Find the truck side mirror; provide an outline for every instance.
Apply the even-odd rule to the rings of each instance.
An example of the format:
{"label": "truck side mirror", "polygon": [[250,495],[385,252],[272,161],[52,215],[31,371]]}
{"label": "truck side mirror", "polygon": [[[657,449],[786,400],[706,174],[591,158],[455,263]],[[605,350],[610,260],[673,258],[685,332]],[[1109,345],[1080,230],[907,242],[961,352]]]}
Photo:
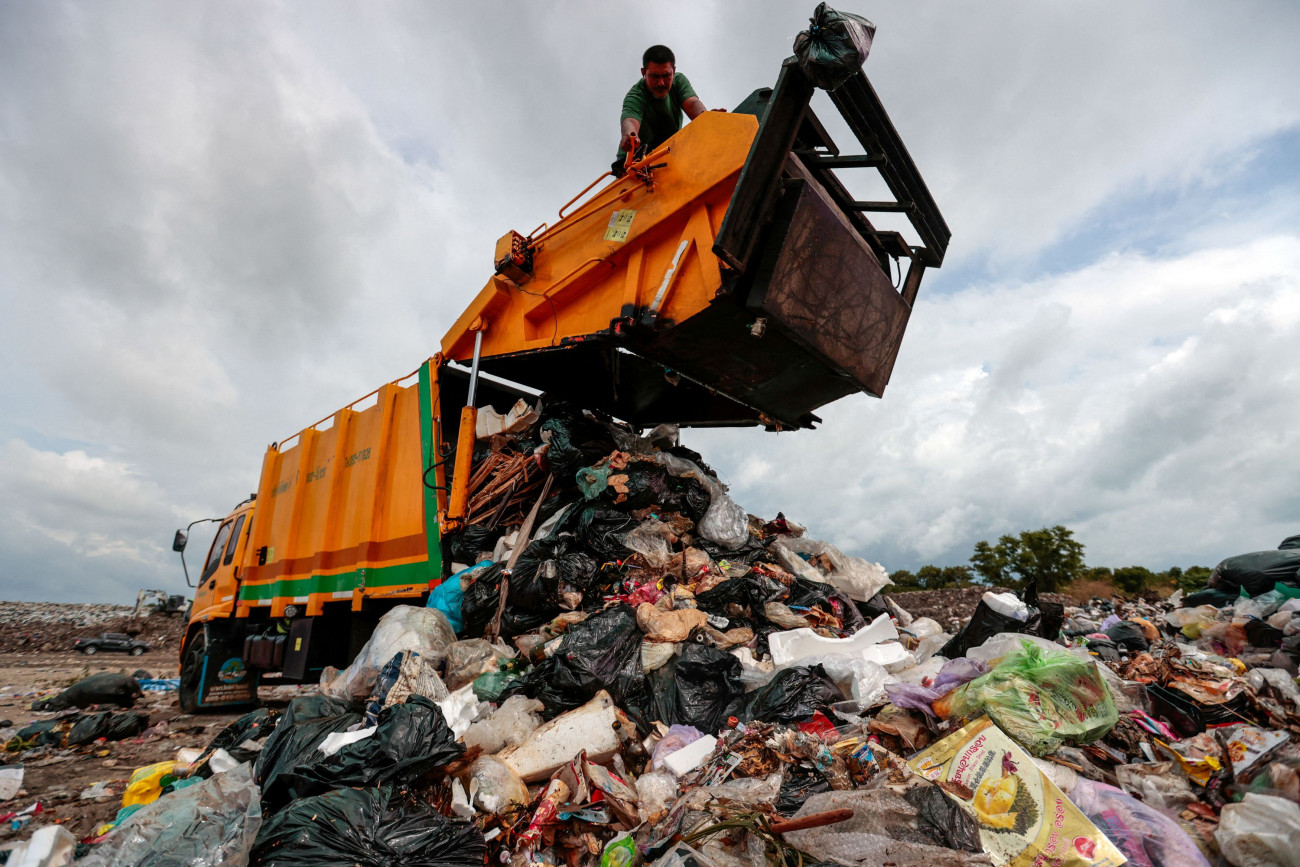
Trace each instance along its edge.
{"label": "truck side mirror", "polygon": [[175,534],[172,547],[174,552],[183,552],[187,544],[187,535],[185,530],[177,530]]}

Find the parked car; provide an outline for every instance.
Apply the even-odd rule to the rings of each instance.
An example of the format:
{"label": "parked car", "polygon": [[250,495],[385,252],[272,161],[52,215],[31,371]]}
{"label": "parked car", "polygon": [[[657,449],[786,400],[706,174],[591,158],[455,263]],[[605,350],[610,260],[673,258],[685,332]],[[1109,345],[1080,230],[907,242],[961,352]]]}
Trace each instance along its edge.
{"label": "parked car", "polygon": [[150,649],[150,644],[132,638],[128,635],[117,633],[103,633],[97,637],[81,638],[76,638],[72,649],[90,655],[103,651],[125,652],[135,656],[141,655]]}

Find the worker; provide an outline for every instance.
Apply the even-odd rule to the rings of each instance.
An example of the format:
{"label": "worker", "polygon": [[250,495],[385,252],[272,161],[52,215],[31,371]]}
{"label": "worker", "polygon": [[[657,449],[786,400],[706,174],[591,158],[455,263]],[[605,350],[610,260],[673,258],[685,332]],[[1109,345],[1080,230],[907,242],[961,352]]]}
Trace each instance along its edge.
{"label": "worker", "polygon": [[634,135],[645,153],[655,149],[681,128],[683,111],[691,121],[707,110],[684,75],[676,73],[674,53],[665,45],[653,45],[644,52],[640,79],[631,87],[624,99],[622,108],[620,150],[612,168],[615,175],[621,175],[627,153],[631,148]]}

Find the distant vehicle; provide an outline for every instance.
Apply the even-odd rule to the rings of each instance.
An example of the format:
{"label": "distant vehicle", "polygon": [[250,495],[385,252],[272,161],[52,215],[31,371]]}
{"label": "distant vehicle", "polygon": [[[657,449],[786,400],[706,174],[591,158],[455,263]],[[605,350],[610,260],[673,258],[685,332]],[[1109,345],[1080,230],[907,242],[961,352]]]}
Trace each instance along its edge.
{"label": "distant vehicle", "polygon": [[118,633],[103,633],[97,637],[81,638],[76,638],[72,649],[90,655],[103,651],[124,652],[137,657],[148,651],[151,647],[148,643],[134,639],[127,635]]}

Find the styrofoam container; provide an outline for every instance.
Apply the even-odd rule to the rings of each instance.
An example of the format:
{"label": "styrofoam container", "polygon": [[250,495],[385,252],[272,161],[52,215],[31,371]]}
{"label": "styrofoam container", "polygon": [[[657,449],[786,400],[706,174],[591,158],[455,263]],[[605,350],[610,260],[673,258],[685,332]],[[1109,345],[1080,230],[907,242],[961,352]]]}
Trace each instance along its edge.
{"label": "styrofoam container", "polygon": [[[841,639],[828,638],[820,635],[810,628],[802,628],[773,633],[769,637],[769,646],[775,664],[779,667],[796,664],[799,658],[840,654],[862,656],[866,649],[887,641],[898,642],[899,634],[888,614],[881,614],[869,624],[847,638]],[[870,660],[886,664],[878,659],[868,656]],[[898,645],[905,653],[905,649]]]}
{"label": "styrofoam container", "polygon": [[614,703],[608,692],[601,690],[591,701],[576,709],[560,715],[538,728],[518,747],[508,747],[497,754],[497,758],[504,762],[525,782],[533,782],[547,778],[585,748],[588,760],[597,764],[610,760],[619,749],[619,741],[616,729],[617,715]]}

